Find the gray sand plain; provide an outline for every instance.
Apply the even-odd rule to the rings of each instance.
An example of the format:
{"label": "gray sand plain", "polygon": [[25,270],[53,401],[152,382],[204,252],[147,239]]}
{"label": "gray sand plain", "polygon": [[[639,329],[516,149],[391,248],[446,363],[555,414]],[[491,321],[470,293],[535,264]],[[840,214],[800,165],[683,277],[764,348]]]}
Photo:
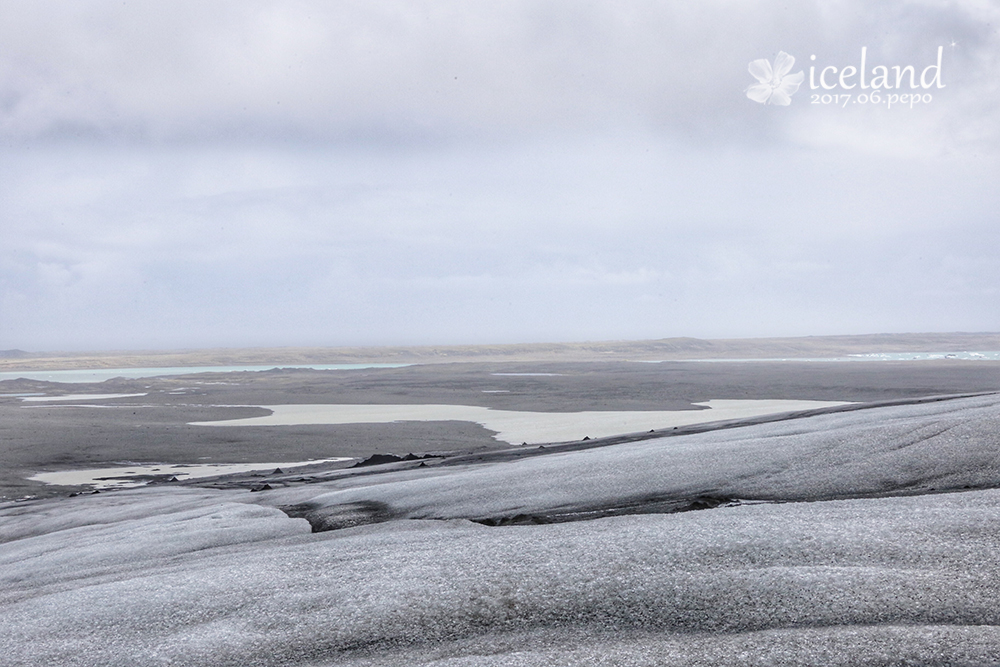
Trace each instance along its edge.
{"label": "gray sand plain", "polygon": [[[717,665],[995,665],[999,651],[1000,400],[996,393],[922,402],[922,397],[1000,391],[1000,365],[988,362],[562,363],[445,364],[350,372],[281,371],[60,386],[26,382],[0,384],[0,392],[143,393],[106,407],[30,406],[12,397],[0,399],[8,493],[38,492],[39,486],[20,481],[24,472],[120,461],[187,461],[201,455],[229,461],[451,451],[455,456],[354,469],[332,468],[306,478],[287,476],[175,485],[0,504],[0,652],[10,665]],[[440,403],[548,411],[689,408],[696,402],[730,398],[842,400],[873,404],[786,419],[511,451],[479,426],[462,422],[218,429],[186,423],[261,415],[252,405],[287,403]],[[50,486],[41,491],[65,496],[71,489]]]}
{"label": "gray sand plain", "polygon": [[[342,403],[349,404],[457,404],[512,410],[550,411],[698,409],[692,404],[714,399],[795,399],[868,402],[936,395],[1000,390],[1000,368],[994,363],[943,361],[818,363],[805,362],[645,363],[609,362],[540,363],[534,362],[426,364],[401,368],[346,371],[281,370],[250,373],[202,374],[133,380],[112,380],[95,384],[62,384],[20,380],[0,382],[0,393],[144,393],[148,395],[102,402],[103,408],[58,404],[28,404],[14,396],[0,396],[0,501],[35,495],[62,495],[78,489],[60,489],[25,480],[35,472],[95,467],[110,463],[139,462],[178,464],[212,461],[237,463],[367,456],[377,453],[468,451],[507,447],[483,427],[467,422],[272,427],[265,429],[222,429],[187,425],[192,422],[263,416],[269,413],[253,406],[272,404]],[[552,373],[548,376],[499,375],[495,373]]]}

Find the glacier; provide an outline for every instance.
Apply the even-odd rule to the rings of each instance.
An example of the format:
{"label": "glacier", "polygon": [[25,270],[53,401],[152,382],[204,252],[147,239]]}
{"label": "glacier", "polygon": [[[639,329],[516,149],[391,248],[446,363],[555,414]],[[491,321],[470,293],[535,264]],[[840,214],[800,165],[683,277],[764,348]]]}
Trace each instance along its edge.
{"label": "glacier", "polygon": [[[821,665],[988,664],[1000,653],[1000,562],[1000,397],[990,395],[850,411],[507,461],[465,462],[375,471],[257,493],[244,490],[159,486],[0,506],[0,652],[6,665],[519,665]],[[665,511],[666,500],[681,502],[708,496],[720,500],[710,510]]]}

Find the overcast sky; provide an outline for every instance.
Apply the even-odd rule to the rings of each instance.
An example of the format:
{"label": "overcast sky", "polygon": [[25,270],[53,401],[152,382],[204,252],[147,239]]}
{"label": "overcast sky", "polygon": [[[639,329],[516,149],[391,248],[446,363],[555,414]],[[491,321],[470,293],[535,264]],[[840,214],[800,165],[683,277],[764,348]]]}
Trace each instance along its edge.
{"label": "overcast sky", "polygon": [[[0,349],[79,350],[238,346],[466,343],[1000,330],[1000,8],[988,0],[902,2],[568,1],[529,0],[130,2],[0,0]],[[866,69],[913,66],[917,77],[936,61],[943,45],[940,74],[916,104],[857,103],[859,89],[810,89],[809,67],[858,68],[866,46]],[[757,103],[746,96],[753,59],[773,61],[781,50],[792,55],[806,79],[787,106]],[[845,106],[810,102],[820,93],[855,95]]]}

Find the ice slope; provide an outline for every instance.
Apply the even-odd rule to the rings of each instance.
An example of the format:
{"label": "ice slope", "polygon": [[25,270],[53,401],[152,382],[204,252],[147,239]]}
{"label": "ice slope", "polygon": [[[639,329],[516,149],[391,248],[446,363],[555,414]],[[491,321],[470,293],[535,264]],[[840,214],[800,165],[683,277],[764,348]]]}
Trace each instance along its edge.
{"label": "ice slope", "polygon": [[776,500],[812,500],[1000,486],[1000,396],[994,395],[915,405],[876,408],[676,437],[668,437],[488,465],[436,469],[417,476],[412,472],[383,475],[377,480],[352,480],[326,485],[337,490],[322,494],[322,486],[272,492],[260,500],[276,505],[300,504],[312,519],[332,525],[363,521],[365,512],[377,517],[499,519],[527,516],[547,520],[596,512],[639,511],[643,506],[690,500],[700,496]]}
{"label": "ice slope", "polygon": [[[399,521],[323,533],[303,533],[304,522],[225,503],[140,520],[130,519],[64,530],[3,544],[0,650],[5,665],[325,665],[776,664],[858,664],[884,657],[882,664],[903,664],[907,655],[923,664],[982,664],[1000,652],[1000,577],[1000,492],[991,490],[911,497],[742,506],[679,514],[630,516],[551,525],[492,528],[464,521]],[[206,541],[206,524],[220,520],[234,534]],[[87,511],[82,502],[67,512]]]}
{"label": "ice slope", "polygon": [[[111,508],[109,513],[115,516],[102,523],[64,529],[26,539],[16,540],[0,546],[0,601],[6,602],[72,589],[81,577],[93,581],[114,580],[180,559],[189,553],[235,545],[260,543],[282,537],[311,532],[309,526],[304,520],[291,520],[279,510],[240,503],[207,503],[193,509],[173,510],[142,518],[124,518],[126,514]],[[70,516],[94,513],[94,507],[66,511]],[[25,563],[31,576],[21,576]]]}
{"label": "ice slope", "polygon": [[202,489],[176,488],[164,493],[136,493],[132,491],[125,491],[112,494],[95,495],[52,502],[41,502],[10,505],[0,510],[0,544],[25,537],[41,535],[88,525],[113,524],[125,521],[155,517],[169,513],[202,508],[225,500],[229,495],[212,490]]}

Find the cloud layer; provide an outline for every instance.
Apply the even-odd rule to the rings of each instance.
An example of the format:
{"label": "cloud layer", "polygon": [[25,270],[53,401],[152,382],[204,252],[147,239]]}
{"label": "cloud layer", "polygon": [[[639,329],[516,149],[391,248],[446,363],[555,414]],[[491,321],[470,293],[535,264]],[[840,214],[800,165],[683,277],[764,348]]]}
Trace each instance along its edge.
{"label": "cloud layer", "polygon": [[[493,2],[177,3],[161,6],[43,2],[11,7],[0,30],[0,231],[0,346],[32,349],[236,345],[529,341],[686,335],[722,336],[1000,328],[1000,315],[984,307],[1000,290],[997,226],[999,13],[991,3],[885,3],[874,10],[861,3],[661,3]],[[943,45],[942,88],[917,108],[810,103],[809,65],[856,66],[863,45],[871,64],[928,66]],[[747,62],[791,52],[807,79],[789,107],[763,106],[746,99]]]}

